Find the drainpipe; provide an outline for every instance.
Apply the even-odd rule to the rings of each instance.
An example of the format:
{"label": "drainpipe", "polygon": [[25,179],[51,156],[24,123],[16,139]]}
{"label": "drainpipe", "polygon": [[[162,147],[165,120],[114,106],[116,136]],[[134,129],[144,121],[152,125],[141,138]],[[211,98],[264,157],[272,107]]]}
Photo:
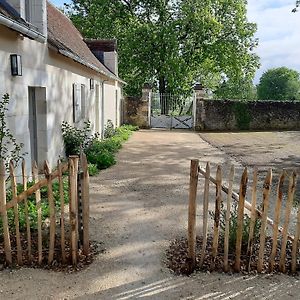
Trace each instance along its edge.
{"label": "drainpipe", "polygon": [[6,17],[4,15],[0,15],[0,24],[1,24],[24,35],[37,41],[43,43],[46,41],[46,37],[39,32],[33,29],[27,27],[23,25],[16,21]]}
{"label": "drainpipe", "polygon": [[100,125],[102,125],[101,128],[101,137],[103,140],[104,136],[104,126],[105,128],[104,119],[104,98],[105,100],[104,95],[104,83],[110,81],[108,80],[103,80],[102,83],[102,95],[101,99],[102,97],[101,102],[102,102],[101,119],[102,124]]}

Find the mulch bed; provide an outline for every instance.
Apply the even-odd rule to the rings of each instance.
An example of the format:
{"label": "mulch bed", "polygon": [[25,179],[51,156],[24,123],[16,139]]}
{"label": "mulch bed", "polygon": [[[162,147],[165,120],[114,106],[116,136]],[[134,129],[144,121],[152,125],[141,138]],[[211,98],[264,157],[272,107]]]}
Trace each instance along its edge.
{"label": "mulch bed", "polygon": [[[23,251],[23,266],[35,268],[39,268],[62,272],[70,273],[82,270],[83,269],[94,261],[96,255],[100,253],[105,251],[102,243],[92,241],[90,244],[90,252],[88,256],[84,255],[81,248],[79,249],[78,258],[78,262],[76,266],[72,266],[70,251],[70,244],[68,240],[66,240],[65,248],[66,250],[66,263],[62,263],[61,248],[60,240],[58,237],[55,241],[54,259],[51,265],[48,265],[48,240],[43,238],[43,258],[41,266],[38,263],[38,258],[37,233],[31,233],[32,247],[32,258],[30,263],[28,259],[27,242],[26,236],[23,232],[21,235],[21,243]],[[7,266],[5,261],[4,242],[0,238],[0,271],[6,268],[19,268],[16,261],[17,253],[16,241],[14,236],[11,236],[11,243],[13,262],[12,266]]]}
{"label": "mulch bed", "polygon": [[[172,241],[166,253],[166,260],[165,262],[168,268],[177,275],[190,275],[189,262],[187,251],[187,238],[181,238]],[[202,243],[202,237],[197,236],[196,243],[196,272],[209,272],[213,271],[223,273],[224,271],[224,267],[223,263],[224,259],[223,252],[224,254],[224,248],[222,240],[219,243],[217,256],[214,269],[211,269],[212,261],[212,237],[210,234],[208,237],[204,263],[201,270],[199,266],[200,256],[200,251]],[[245,255],[245,249],[242,249],[241,264],[241,274],[257,274],[257,264],[259,248],[259,243],[257,240],[253,246],[253,253],[249,262],[249,256]],[[263,273],[269,273],[269,259],[272,247],[272,238],[267,236],[265,245],[264,262],[264,266]],[[288,240],[286,251],[286,269],[288,273],[291,266],[291,257],[292,243]],[[273,273],[279,273],[279,266],[281,243],[280,240],[277,245],[277,253],[276,253],[274,269]],[[228,274],[234,273],[235,256],[232,253],[236,252],[234,250],[229,252],[229,271]],[[300,271],[299,265],[299,261],[297,261],[297,270]],[[248,269],[248,265],[250,265],[250,269]]]}

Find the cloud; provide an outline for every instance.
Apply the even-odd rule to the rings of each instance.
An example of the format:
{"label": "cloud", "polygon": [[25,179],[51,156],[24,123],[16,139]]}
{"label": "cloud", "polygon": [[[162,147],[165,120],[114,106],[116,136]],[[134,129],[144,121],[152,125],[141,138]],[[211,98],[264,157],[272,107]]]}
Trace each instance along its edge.
{"label": "cloud", "polygon": [[295,4],[295,0],[264,0],[266,1],[248,0],[248,15],[249,21],[257,23],[258,29],[256,36],[259,38],[259,45],[255,52],[260,56],[261,67],[257,72],[255,79],[257,83],[263,72],[270,68],[284,66],[300,71],[300,12],[296,13],[291,12]]}

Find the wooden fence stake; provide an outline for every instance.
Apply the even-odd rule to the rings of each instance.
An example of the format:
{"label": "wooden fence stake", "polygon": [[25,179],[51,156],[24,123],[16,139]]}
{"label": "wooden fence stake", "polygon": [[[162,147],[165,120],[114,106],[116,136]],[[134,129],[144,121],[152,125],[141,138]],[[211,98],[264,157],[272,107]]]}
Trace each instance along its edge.
{"label": "wooden fence stake", "polygon": [[[25,197],[24,200],[24,204],[26,223],[27,238],[28,248],[28,262],[31,263],[31,237],[30,220],[28,210],[28,206],[27,197]],[[25,159],[23,159],[22,162],[22,172],[23,186],[23,190],[26,191],[27,189],[27,179],[26,170]]]}
{"label": "wooden fence stake", "polygon": [[81,187],[82,185],[82,194],[83,222],[83,254],[88,256],[89,252],[89,181],[88,164],[86,156],[83,152],[81,158],[81,165],[83,172],[83,177]]}
{"label": "wooden fence stake", "polygon": [[300,230],[300,206],[298,203],[297,221],[295,237],[292,246],[292,258],[291,269],[292,273],[296,273],[297,265],[297,256],[299,244]]}
{"label": "wooden fence stake", "polygon": [[288,195],[285,213],[285,218],[282,235],[281,253],[279,265],[279,270],[284,273],[286,268],[285,268],[286,248],[287,240],[288,228],[290,219],[290,215],[292,207],[294,195],[296,187],[296,178],[297,176],[295,170],[290,177],[288,191]]}
{"label": "wooden fence stake", "polygon": [[229,271],[228,261],[229,241],[230,220],[230,214],[232,198],[233,185],[234,175],[234,166],[231,166],[229,177],[229,185],[227,199],[226,216],[225,223],[225,227],[224,246],[224,271],[227,272]]}
{"label": "wooden fence stake", "polygon": [[10,171],[11,186],[12,190],[12,195],[14,206],[14,219],[16,234],[17,254],[17,262],[19,266],[23,265],[22,256],[22,250],[20,233],[19,224],[19,215],[18,204],[16,200],[17,192],[17,186],[16,181],[14,168],[13,161],[10,161],[9,167]]}
{"label": "wooden fence stake", "polygon": [[6,178],[5,173],[5,165],[3,160],[0,160],[0,214],[2,218],[3,233],[4,241],[4,247],[6,262],[9,265],[13,264],[12,263],[11,246],[8,221],[6,206],[6,186],[5,182]]}
{"label": "wooden fence stake", "polygon": [[60,161],[58,161],[58,175],[59,185],[60,205],[61,214],[60,217],[60,224],[61,242],[62,262],[65,263],[66,263],[65,243],[65,235],[64,216],[64,212],[65,208],[64,201],[64,190],[63,183],[62,170],[62,166]]}
{"label": "wooden fence stake", "polygon": [[55,212],[55,206],[53,192],[51,175],[51,171],[49,165],[47,161],[45,161],[44,166],[45,176],[47,180],[47,195],[49,204],[49,208],[50,228],[49,247],[48,264],[52,264],[54,256],[55,240],[56,223]]}
{"label": "wooden fence stake", "polygon": [[217,168],[216,179],[216,199],[215,204],[214,225],[213,237],[212,254],[212,260],[210,268],[213,271],[215,267],[215,263],[218,251],[219,231],[220,216],[221,212],[222,194],[221,195],[222,189],[221,190],[222,182],[222,170],[220,164]]}
{"label": "wooden fence stake", "polygon": [[241,256],[242,240],[243,229],[244,211],[245,200],[247,188],[248,176],[247,172],[247,168],[245,168],[242,176],[240,185],[239,194],[239,198],[237,216],[237,225],[236,250],[235,271],[239,272],[240,270],[240,260]]}
{"label": "wooden fence stake", "polygon": [[208,215],[209,195],[209,189],[210,179],[209,181],[210,173],[210,164],[211,163],[207,162],[206,167],[205,179],[204,188],[203,207],[203,240],[201,249],[200,264],[200,269],[203,265],[203,264],[205,256],[207,243],[208,219]]}
{"label": "wooden fence stake", "polygon": [[[245,208],[249,211],[251,212],[252,208],[252,204],[247,201],[245,201]],[[239,195],[235,192],[233,192],[232,195],[233,200],[238,202],[239,200]],[[274,223],[272,219],[268,218],[267,217],[267,222],[272,228],[274,227]],[[256,208],[255,210],[258,217],[260,217],[262,216],[262,212],[258,209]],[[214,184],[216,184],[216,179],[211,176],[210,175],[209,180]],[[199,173],[203,175],[205,175],[205,171],[203,168],[199,167]],[[223,192],[228,193],[228,189],[226,186],[222,185],[222,191],[225,191]],[[294,237],[292,235],[288,235],[288,239],[292,241],[294,240]],[[281,227],[278,228],[279,232],[282,232],[283,228]]]}
{"label": "wooden fence stake", "polygon": [[77,264],[78,240],[78,231],[77,233],[78,224],[77,226],[78,221],[78,217],[77,219],[78,212],[76,203],[77,197],[77,174],[76,163],[74,158],[70,157],[69,160],[69,193],[70,193],[69,197],[70,201],[69,204],[70,214],[71,236],[71,253],[73,266]]}
{"label": "wooden fence stake", "polygon": [[[38,262],[41,266],[43,257],[42,252],[42,220],[41,201],[41,196],[40,189],[37,189],[35,192],[36,205],[37,211],[37,219],[38,239]],[[37,164],[35,161],[32,166],[32,175],[34,183],[37,183],[38,181],[38,169]]]}
{"label": "wooden fence stake", "polygon": [[269,198],[271,190],[272,174],[272,169],[269,169],[269,170],[265,179],[263,193],[263,205],[261,222],[260,237],[260,241],[259,252],[257,268],[258,272],[261,273],[263,268],[264,255],[265,241],[266,232],[267,218],[269,202]]}
{"label": "wooden fence stake", "polygon": [[256,220],[256,212],[257,192],[257,179],[258,171],[257,167],[254,167],[253,173],[252,188],[251,211],[251,216],[249,232],[248,243],[247,247],[248,263],[248,269],[250,272],[251,266],[251,257],[252,257],[254,233]]}
{"label": "wooden fence stake", "polygon": [[189,203],[188,224],[188,252],[189,272],[191,273],[193,272],[195,268],[196,258],[196,203],[197,193],[198,175],[198,171],[199,161],[197,160],[191,160],[190,175]]}
{"label": "wooden fence stake", "polygon": [[269,261],[269,271],[273,273],[274,268],[276,252],[277,252],[277,248],[278,230],[279,225],[281,208],[282,204],[283,192],[283,186],[285,177],[285,173],[284,170],[281,174],[277,187],[277,198],[275,208],[274,219],[273,238],[272,249]]}

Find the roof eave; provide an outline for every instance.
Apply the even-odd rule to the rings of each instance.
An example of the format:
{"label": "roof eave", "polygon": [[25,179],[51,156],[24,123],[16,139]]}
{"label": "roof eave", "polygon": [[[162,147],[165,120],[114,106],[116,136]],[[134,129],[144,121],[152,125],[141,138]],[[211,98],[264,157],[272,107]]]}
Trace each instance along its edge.
{"label": "roof eave", "polygon": [[44,35],[37,31],[33,29],[23,25],[20,23],[12,19],[1,14],[0,15],[0,24],[1,24],[13,30],[22,34],[27,37],[43,43],[46,42],[46,38]]}
{"label": "roof eave", "polygon": [[66,57],[70,58],[78,63],[79,63],[101,74],[113,80],[115,80],[123,84],[128,84],[117,76],[113,76],[107,73],[96,66],[85,61],[77,55],[69,51],[57,48],[53,43],[49,42],[58,52],[59,53]]}

